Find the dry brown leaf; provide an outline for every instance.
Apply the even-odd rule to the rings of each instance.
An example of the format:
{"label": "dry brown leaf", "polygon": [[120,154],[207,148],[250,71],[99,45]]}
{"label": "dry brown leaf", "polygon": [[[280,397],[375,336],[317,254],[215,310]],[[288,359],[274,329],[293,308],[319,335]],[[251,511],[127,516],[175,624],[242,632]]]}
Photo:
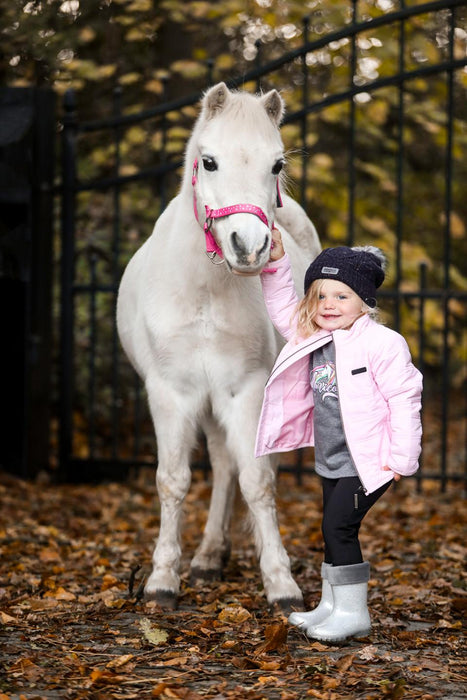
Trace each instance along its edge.
{"label": "dry brown leaf", "polygon": [[278,681],[277,677],[272,676],[259,676],[258,681],[261,685],[274,683],[275,685]]}
{"label": "dry brown leaf", "polygon": [[251,618],[251,613],[247,610],[241,606],[227,606],[218,614],[218,619],[222,622],[233,624],[240,624]]}
{"label": "dry brown leaf", "polygon": [[46,563],[58,561],[61,561],[61,557],[59,552],[54,548],[45,548],[40,551],[39,558],[41,562]]}
{"label": "dry brown leaf", "polygon": [[186,656],[177,656],[170,658],[162,662],[161,665],[166,666],[182,666],[187,664],[188,662],[188,657]]}
{"label": "dry brown leaf", "polygon": [[106,664],[106,668],[112,669],[116,668],[120,668],[125,665],[134,658],[134,654],[125,654],[127,655],[122,655],[114,659]]}
{"label": "dry brown leaf", "polygon": [[[11,624],[17,624],[18,622],[17,618],[13,617],[2,611],[0,611],[0,617],[2,624],[6,625]],[[0,695],[0,700],[1,700],[1,696]]]}
{"label": "dry brown leaf", "polygon": [[286,644],[288,629],[287,625],[282,622],[278,622],[267,626],[265,630],[265,640],[255,651],[255,656],[266,652],[278,650],[279,649]]}
{"label": "dry brown leaf", "polygon": [[44,598],[48,597],[56,600],[63,601],[73,601],[77,598],[74,594],[68,591],[61,587],[57,588],[57,589],[49,591],[44,594]]}
{"label": "dry brown leaf", "polygon": [[350,654],[341,658],[338,662],[336,666],[336,671],[337,669],[340,673],[344,673],[348,671],[348,670],[351,666],[355,657],[355,655],[354,654]]}
{"label": "dry brown leaf", "polygon": [[268,671],[276,670],[280,670],[281,666],[281,662],[280,661],[272,660],[266,660],[258,659],[257,661],[258,667],[262,670],[270,670]]}
{"label": "dry brown leaf", "polygon": [[307,692],[307,696],[309,696],[317,698],[320,700],[336,700],[334,699],[338,697],[335,693],[327,692],[322,692],[315,689],[310,688]]}
{"label": "dry brown leaf", "polygon": [[327,676],[326,675],[322,677],[322,686],[324,690],[334,689],[338,688],[341,682],[340,678],[335,677]]}

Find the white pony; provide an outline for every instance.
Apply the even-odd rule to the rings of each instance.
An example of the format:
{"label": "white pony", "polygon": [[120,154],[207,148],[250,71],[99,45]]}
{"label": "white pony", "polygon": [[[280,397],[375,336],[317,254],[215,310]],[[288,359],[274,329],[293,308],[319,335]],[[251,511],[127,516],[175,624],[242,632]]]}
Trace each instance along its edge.
{"label": "white pony", "polygon": [[265,309],[258,275],[268,263],[272,226],[275,216],[296,273],[296,283],[302,285],[306,267],[320,249],[317,233],[301,207],[285,195],[282,208],[275,211],[279,201],[279,174],[285,161],[279,127],[284,112],[283,100],[275,89],[262,96],[230,91],[223,82],[206,91],[200,114],[186,148],[184,177],[179,192],[157,221],[153,233],[130,260],[120,286],[117,308],[118,331],[124,350],[145,384],[156,435],[158,454],[157,485],[161,508],[160,532],[153,556],[153,568],[145,586],[145,595],[167,608],[175,608],[180,584],[180,523],[183,503],[190,485],[190,457],[201,431],[205,432],[213,476],[211,503],[203,537],[191,563],[191,577],[209,579],[219,576],[230,552],[230,522],[237,479],[250,512],[267,602],[278,605],[285,611],[303,604],[302,594],[291,574],[289,559],[280,539],[275,506],[275,470],[268,457],[254,458],[255,436],[265,383],[280,346]]}

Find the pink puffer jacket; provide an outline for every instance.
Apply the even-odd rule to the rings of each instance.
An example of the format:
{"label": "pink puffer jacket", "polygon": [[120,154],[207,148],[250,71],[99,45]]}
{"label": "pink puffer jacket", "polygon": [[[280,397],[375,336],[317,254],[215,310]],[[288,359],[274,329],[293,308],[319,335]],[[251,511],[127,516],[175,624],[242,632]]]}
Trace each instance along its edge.
{"label": "pink puffer jacket", "polygon": [[382,471],[382,466],[388,466],[396,473],[406,476],[416,473],[421,447],[421,423],[420,419],[422,376],[412,363],[407,343],[401,335],[377,323],[366,315],[357,320],[349,330],[325,331],[321,330],[304,340],[296,339],[295,327],[291,320],[298,298],[293,284],[288,255],[273,263],[277,272],[262,275],[263,293],[270,317],[277,329],[288,341],[279,355],[266,385],[256,441],[256,456],[277,452],[292,450],[314,444],[313,416],[313,397],[309,374],[309,353],[333,339],[335,344],[337,385],[343,425],[347,444],[365,491],[370,494],[392,478],[392,471]]}

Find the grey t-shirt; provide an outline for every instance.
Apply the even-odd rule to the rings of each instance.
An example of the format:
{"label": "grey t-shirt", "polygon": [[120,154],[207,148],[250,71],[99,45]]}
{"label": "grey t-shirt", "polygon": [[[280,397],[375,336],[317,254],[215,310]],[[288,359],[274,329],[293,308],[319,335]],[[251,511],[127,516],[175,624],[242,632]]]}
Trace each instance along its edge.
{"label": "grey t-shirt", "polygon": [[346,444],[345,436],[341,418],[338,396],[335,365],[335,349],[334,342],[332,341],[313,352],[310,357],[310,381],[313,392],[314,404],[315,460],[315,469],[319,475],[329,478],[356,476],[357,472]]}

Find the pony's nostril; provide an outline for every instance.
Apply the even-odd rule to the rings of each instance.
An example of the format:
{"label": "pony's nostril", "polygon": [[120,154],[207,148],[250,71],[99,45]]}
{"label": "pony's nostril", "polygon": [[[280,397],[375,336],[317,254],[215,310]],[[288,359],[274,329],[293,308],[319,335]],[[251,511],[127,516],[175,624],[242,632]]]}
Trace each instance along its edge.
{"label": "pony's nostril", "polygon": [[244,253],[245,251],[244,247],[241,242],[236,231],[233,231],[231,235],[232,245],[235,252],[240,253]]}
{"label": "pony's nostril", "polygon": [[270,244],[268,235],[267,237],[266,235],[265,240],[263,246],[259,249],[257,254],[258,256],[258,257],[262,255],[269,246]]}

